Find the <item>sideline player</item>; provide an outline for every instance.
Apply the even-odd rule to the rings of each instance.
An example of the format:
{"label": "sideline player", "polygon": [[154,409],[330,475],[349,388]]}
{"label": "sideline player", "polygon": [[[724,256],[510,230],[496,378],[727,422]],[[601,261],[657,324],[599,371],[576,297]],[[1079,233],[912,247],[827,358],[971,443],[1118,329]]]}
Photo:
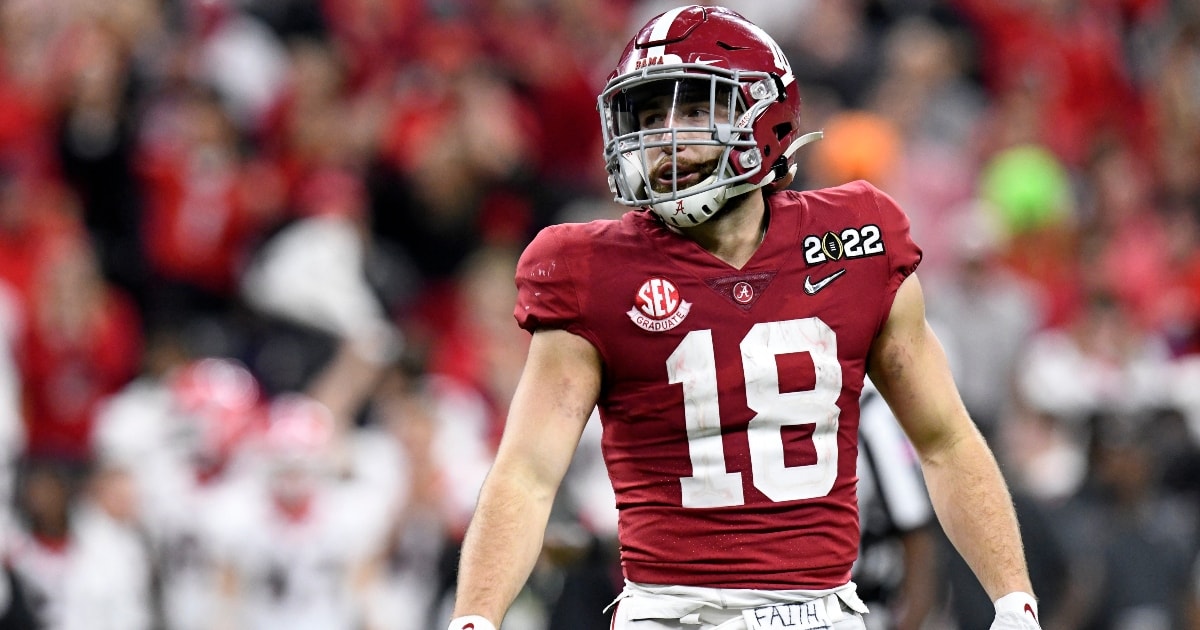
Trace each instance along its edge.
{"label": "sideline player", "polygon": [[622,568],[627,582],[612,615],[615,630],[706,628],[863,628],[864,607],[849,577],[859,543],[855,488],[858,399],[868,372],[915,445],[940,523],[995,603],[994,629],[1040,627],[1011,499],[992,454],[961,404],[941,347],[926,323],[917,267],[921,251],[910,239],[907,218],[891,198],[864,182],[808,192],[781,191],[794,175],[793,153],[812,135],[800,135],[800,96],[786,56],[765,32],[736,13],[717,7],[685,6],[655,17],[631,40],[599,100],[610,181],[618,201],[637,208],[618,220],[547,227],[526,249],[518,266],[516,320],[534,335],[497,457],[484,486],[462,552],[453,630],[488,630],[499,624],[537,559],[551,504],[593,406],[599,405],[606,465],[616,493]]}

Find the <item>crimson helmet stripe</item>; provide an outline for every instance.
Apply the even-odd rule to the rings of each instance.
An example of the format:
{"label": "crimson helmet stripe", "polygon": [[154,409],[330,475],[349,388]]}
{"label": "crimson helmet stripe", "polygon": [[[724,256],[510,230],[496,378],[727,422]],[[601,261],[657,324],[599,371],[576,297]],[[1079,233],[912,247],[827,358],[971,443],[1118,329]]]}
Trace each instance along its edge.
{"label": "crimson helmet stripe", "polygon": [[[671,28],[674,24],[679,14],[690,7],[685,6],[681,6],[666,12],[656,21],[651,33],[650,41],[661,41],[667,39]],[[660,55],[664,46],[656,46]]]}
{"label": "crimson helmet stripe", "polygon": [[[683,11],[693,7],[687,6],[681,6],[670,10],[661,15],[655,22],[652,30],[649,41],[663,41],[667,39],[670,31],[677,18]],[[646,53],[641,58],[662,57],[666,48],[665,44],[660,44],[647,49]],[[625,71],[631,71],[634,67],[628,67]]]}

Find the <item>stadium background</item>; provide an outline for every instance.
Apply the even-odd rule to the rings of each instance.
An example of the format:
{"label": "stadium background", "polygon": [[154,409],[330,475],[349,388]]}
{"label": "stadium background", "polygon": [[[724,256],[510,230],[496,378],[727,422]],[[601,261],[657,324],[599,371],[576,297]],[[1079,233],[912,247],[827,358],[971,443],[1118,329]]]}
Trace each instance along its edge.
{"label": "stadium background", "polygon": [[[153,412],[151,398],[174,389],[180,369],[206,356],[237,360],[252,372],[261,397],[254,414],[299,392],[324,405],[335,424],[320,489],[371,484],[382,510],[370,527],[342,532],[371,579],[329,596],[351,608],[345,627],[414,628],[441,624],[456,550],[529,341],[511,320],[515,256],[545,224],[618,216],[603,176],[594,98],[634,28],[670,5],[650,0],[5,0],[0,6],[0,435],[4,463],[2,548],[10,576],[41,585],[32,607],[72,607],[71,601],[129,602],[133,626],[90,619],[85,628],[158,627],[161,553],[137,447],[149,437],[97,437]],[[1200,4],[1183,0],[745,0],[726,3],[765,27],[787,51],[802,87],[804,128],[825,130],[825,140],[805,149],[798,189],[868,179],[894,196],[912,217],[932,321],[947,344],[966,403],[996,449],[1016,494],[1046,628],[1200,628],[1200,464]],[[611,506],[596,462],[584,456],[574,470],[549,533],[547,554],[505,628],[590,628],[613,586]],[[947,549],[940,549],[938,605],[930,628],[953,628],[975,594]],[[127,555],[81,553],[96,514],[126,546]],[[242,577],[246,600],[303,609],[304,600],[257,597],[251,571]],[[55,608],[53,627],[70,627],[71,611]]]}

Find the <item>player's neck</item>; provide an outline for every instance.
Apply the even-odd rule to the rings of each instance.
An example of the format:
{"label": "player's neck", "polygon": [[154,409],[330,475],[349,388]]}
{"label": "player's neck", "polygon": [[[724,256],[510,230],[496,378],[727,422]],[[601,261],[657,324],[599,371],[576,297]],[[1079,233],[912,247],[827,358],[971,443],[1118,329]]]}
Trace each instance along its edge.
{"label": "player's neck", "polygon": [[676,230],[694,241],[713,255],[733,267],[740,269],[747,263],[760,246],[765,236],[769,217],[764,197],[760,192],[754,191],[732,200],[713,217],[699,226]]}

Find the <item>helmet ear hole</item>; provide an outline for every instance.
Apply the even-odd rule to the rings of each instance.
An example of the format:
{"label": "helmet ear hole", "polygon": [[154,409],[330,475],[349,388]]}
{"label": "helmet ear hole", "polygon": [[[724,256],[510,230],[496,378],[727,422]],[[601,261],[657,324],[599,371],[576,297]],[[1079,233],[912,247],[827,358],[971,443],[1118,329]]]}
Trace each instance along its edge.
{"label": "helmet ear hole", "polygon": [[775,125],[772,129],[775,134],[777,139],[781,141],[793,131],[794,127],[788,122],[786,122]]}

